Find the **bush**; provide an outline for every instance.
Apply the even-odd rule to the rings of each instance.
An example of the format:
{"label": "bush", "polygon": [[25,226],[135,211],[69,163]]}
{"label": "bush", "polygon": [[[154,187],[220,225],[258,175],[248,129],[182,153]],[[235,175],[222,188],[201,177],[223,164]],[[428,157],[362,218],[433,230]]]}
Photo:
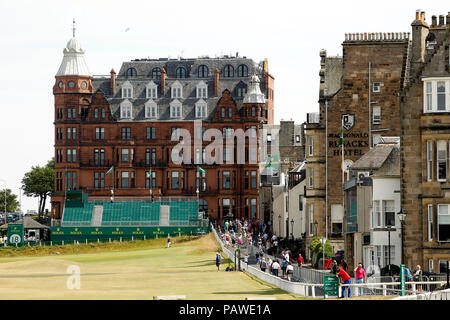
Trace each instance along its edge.
{"label": "bush", "polygon": [[[316,255],[316,260],[313,267],[317,268],[319,263],[319,261],[323,256],[323,246],[321,241],[319,237],[314,237],[312,241],[311,240],[310,248],[312,252]],[[333,249],[328,239],[325,243],[325,259],[331,258],[333,255]]]}

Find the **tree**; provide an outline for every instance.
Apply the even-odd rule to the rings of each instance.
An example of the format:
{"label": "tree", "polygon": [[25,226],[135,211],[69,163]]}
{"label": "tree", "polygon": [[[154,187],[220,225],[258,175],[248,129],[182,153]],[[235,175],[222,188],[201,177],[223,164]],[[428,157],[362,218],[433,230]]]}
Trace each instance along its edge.
{"label": "tree", "polygon": [[19,208],[19,203],[17,200],[17,195],[13,194],[11,190],[12,189],[6,189],[6,211],[5,210],[5,189],[1,190],[0,191],[0,211],[2,212],[16,212]]}
{"label": "tree", "polygon": [[[316,260],[314,266],[317,267],[320,259],[321,258],[323,257],[323,245],[321,239],[318,237],[314,237],[310,243],[310,247],[311,251],[315,254]],[[330,258],[333,256],[333,249],[328,239],[325,243],[325,259]]]}
{"label": "tree", "polygon": [[38,166],[32,167],[31,171],[27,172],[22,180],[22,187],[26,196],[39,197],[39,211],[38,209],[39,218],[44,211],[47,197],[51,195],[51,194],[54,189],[54,161],[53,159],[48,162],[46,166],[42,167]]}

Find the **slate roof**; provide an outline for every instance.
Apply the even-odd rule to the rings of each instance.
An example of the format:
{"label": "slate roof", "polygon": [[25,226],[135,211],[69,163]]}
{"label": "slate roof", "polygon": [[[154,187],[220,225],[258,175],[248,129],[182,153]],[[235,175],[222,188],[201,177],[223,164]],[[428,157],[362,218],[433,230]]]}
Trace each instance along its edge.
{"label": "slate roof", "polygon": [[[252,75],[256,74],[260,80],[261,91],[265,93],[265,85],[262,72],[262,62],[258,64],[248,58],[199,58],[197,59],[151,60],[145,59],[137,61],[124,62],[117,76],[114,91],[114,96],[110,96],[110,77],[94,77],[93,81],[94,91],[102,90],[110,105],[111,112],[116,119],[121,122],[150,121],[190,121],[195,120],[195,103],[200,99],[196,97],[196,87],[202,81],[206,83],[208,88],[208,98],[204,99],[208,107],[206,120],[211,120],[214,115],[216,106],[224,90],[228,89],[236,103],[238,111],[242,108],[243,97],[238,97],[238,87],[247,87]],[[150,99],[146,99],[146,86],[151,80],[158,85],[158,98],[154,100],[158,106],[157,119],[146,119],[144,104]],[[178,119],[170,118],[169,103],[175,99],[171,99],[171,85],[178,80],[183,85],[183,98],[178,99],[182,104],[182,117]],[[126,81],[130,82],[133,88],[133,98],[128,100],[133,104],[132,119],[120,119],[120,103],[126,99],[122,97],[121,87]],[[167,76],[164,95],[160,94],[161,77],[151,78],[151,72],[154,67],[165,68]],[[214,98],[214,71],[217,67],[220,70],[218,96]],[[198,78],[197,73],[199,65],[206,65],[209,70],[209,78]],[[234,67],[234,77],[223,78],[223,69],[228,63]],[[237,67],[243,64],[248,66],[248,77],[237,77]],[[176,68],[181,66],[185,67],[187,71],[187,78],[176,79]],[[137,77],[127,77],[126,72],[131,66],[137,70]]]}
{"label": "slate roof", "polygon": [[[33,219],[25,216],[24,219],[21,219],[13,223],[16,224],[24,224],[24,229],[41,229],[46,228],[44,229],[49,229],[51,228],[47,226],[39,223]],[[3,230],[8,228],[8,224],[3,224],[5,225],[0,226],[0,229],[4,229]]]}
{"label": "slate roof", "polygon": [[[380,143],[374,147],[366,153],[353,164],[348,168],[351,170],[365,170],[367,171],[378,170],[377,175],[381,175],[381,173],[392,175],[396,175],[397,173],[395,165],[397,162],[396,157],[398,157],[398,165],[399,163],[399,145],[395,143]],[[383,171],[378,169],[384,168]],[[399,166],[398,168],[398,175],[399,173]]]}

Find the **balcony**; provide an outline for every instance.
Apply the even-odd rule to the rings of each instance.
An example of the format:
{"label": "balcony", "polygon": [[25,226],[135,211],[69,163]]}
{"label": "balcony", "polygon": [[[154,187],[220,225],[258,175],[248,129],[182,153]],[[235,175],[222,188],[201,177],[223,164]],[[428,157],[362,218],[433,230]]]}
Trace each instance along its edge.
{"label": "balcony", "polygon": [[86,162],[80,162],[80,167],[90,167],[105,168],[109,168],[112,166],[112,162],[110,161],[98,161],[90,160]]}

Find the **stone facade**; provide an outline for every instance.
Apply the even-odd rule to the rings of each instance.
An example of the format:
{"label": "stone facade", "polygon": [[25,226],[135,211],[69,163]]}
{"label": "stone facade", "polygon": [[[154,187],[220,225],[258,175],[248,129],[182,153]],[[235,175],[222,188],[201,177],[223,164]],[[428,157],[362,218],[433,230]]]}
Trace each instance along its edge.
{"label": "stone facade", "polygon": [[[450,42],[450,12],[446,17],[446,24],[444,20],[444,15],[439,16],[439,22],[434,15],[430,26],[426,23],[425,12],[418,11],[412,25],[412,45],[411,70],[408,85],[402,93],[401,112],[401,205],[406,214],[404,241],[404,263],[412,268],[417,264],[421,265],[423,270],[434,272],[443,272],[439,267],[439,262],[444,263],[450,259],[450,244],[449,227],[450,221],[445,220],[445,215],[439,215],[440,208],[450,203],[450,182],[448,157],[450,136],[450,98],[449,94],[450,86],[449,50]],[[442,96],[444,100],[439,100],[436,86],[443,82],[446,86]]]}
{"label": "stone facade", "polygon": [[[327,57],[325,49],[320,52],[321,60],[319,101],[320,113],[315,116],[309,115],[305,130],[305,150],[307,190],[307,207],[313,206],[314,218],[318,223],[318,236],[325,237],[326,211],[328,215],[328,236],[335,234],[330,220],[333,209],[336,213],[343,211],[343,196],[342,149],[338,146],[343,117],[348,120],[344,125],[344,163],[352,164],[369,150],[376,135],[383,136],[398,136],[400,132],[400,92],[403,87],[407,73],[407,63],[409,44],[409,33],[363,34],[347,34],[343,43],[343,57]],[[330,239],[335,250],[344,249],[344,236],[335,236]],[[311,136],[314,144],[313,153],[308,152],[308,144]],[[313,173],[312,187],[308,185],[309,174]],[[328,186],[326,184],[326,161],[328,165]],[[328,191],[328,209],[325,208],[327,187]],[[374,110],[381,111],[378,117],[374,118]],[[326,137],[326,124],[328,124],[328,137]],[[328,144],[328,160],[325,149]],[[371,104],[369,112],[369,96]],[[343,180],[347,180],[346,172]],[[326,120],[326,110],[329,116]],[[345,222],[343,228],[345,233]]]}

